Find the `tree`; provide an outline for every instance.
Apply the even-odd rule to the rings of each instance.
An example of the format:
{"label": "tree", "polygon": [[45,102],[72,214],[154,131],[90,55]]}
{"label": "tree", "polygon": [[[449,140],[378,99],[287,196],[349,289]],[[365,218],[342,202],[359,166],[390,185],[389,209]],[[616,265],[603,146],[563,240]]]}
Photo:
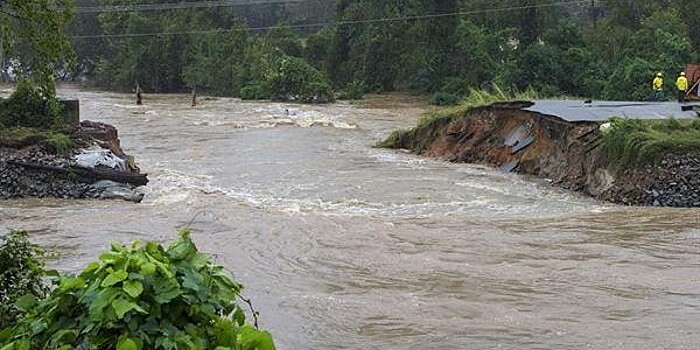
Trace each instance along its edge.
{"label": "tree", "polygon": [[75,57],[69,41],[62,30],[71,17],[72,11],[72,1],[68,0],[0,0],[0,45],[4,53],[13,60],[13,72],[29,77],[39,86],[44,97],[51,100],[55,97],[54,73],[66,63],[71,63]]}

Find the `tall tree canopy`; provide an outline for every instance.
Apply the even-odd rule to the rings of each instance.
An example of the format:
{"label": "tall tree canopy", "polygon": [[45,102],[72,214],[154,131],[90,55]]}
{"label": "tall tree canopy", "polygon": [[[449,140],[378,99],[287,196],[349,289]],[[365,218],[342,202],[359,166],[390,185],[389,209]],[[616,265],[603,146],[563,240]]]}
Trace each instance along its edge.
{"label": "tall tree canopy", "polygon": [[72,11],[72,0],[0,0],[0,49],[3,53],[2,70],[7,69],[9,64],[15,74],[31,76],[36,83],[40,86],[47,97],[52,97],[56,94],[53,82],[53,76],[56,71],[66,68],[65,63],[71,62],[73,58],[73,52],[68,38],[64,35],[63,28],[70,19]]}
{"label": "tall tree canopy", "polygon": [[137,81],[151,91],[180,91],[195,87],[217,94],[253,97],[272,96],[270,88],[287,79],[280,79],[283,69],[304,74],[320,86],[329,83],[339,89],[372,91],[407,90],[464,94],[471,88],[484,88],[495,84],[504,89],[533,89],[545,96],[562,95],[615,99],[640,99],[649,94],[649,81],[657,70],[675,76],[688,63],[700,60],[700,8],[688,0],[604,0],[582,1],[556,0],[511,0],[504,2],[485,0],[304,0],[296,2],[254,1],[247,5],[232,0],[224,6],[192,7],[193,0],[160,0],[154,3],[177,4],[177,9],[141,10],[138,6],[154,4],[153,0],[77,0],[78,7],[133,6],[132,10],[92,14],[78,13],[79,22],[70,27],[78,52],[79,72],[109,86],[122,89],[132,87]]}

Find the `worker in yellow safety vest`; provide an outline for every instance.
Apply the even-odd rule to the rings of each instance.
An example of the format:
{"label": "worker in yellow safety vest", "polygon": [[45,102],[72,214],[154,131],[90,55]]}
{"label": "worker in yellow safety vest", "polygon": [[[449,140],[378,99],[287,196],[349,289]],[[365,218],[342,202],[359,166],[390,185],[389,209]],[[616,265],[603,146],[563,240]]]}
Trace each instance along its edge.
{"label": "worker in yellow safety vest", "polygon": [[685,72],[681,72],[676,82],[676,86],[678,90],[678,102],[681,103],[685,102],[685,98],[688,88],[688,81],[685,75]]}
{"label": "worker in yellow safety vest", "polygon": [[663,74],[660,72],[658,72],[652,83],[653,93],[653,100],[660,101],[664,100],[663,91]]}

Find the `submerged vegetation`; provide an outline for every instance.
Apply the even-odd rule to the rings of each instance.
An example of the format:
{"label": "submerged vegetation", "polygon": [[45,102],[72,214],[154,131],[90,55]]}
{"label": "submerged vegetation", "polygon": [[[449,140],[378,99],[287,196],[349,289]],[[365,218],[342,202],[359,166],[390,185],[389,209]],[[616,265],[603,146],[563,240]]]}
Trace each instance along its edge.
{"label": "submerged vegetation", "polygon": [[4,350],[37,349],[116,349],[120,350],[153,349],[271,350],[275,348],[271,335],[246,322],[245,310],[237,303],[238,299],[250,303],[240,296],[242,285],[234,281],[223,267],[213,264],[210,257],[197,251],[186,230],[180,232],[180,237],[167,248],[153,242],[142,244],[135,243],[128,247],[113,243],[111,250],[101,255],[98,261],[91,263],[77,276],[64,275],[55,280],[51,291],[47,296],[42,286],[43,268],[39,249],[27,241],[25,233],[12,233],[4,244],[0,245],[0,272],[0,296],[4,313],[0,317],[0,347]]}
{"label": "submerged vegetation", "polygon": [[611,164],[616,170],[649,164],[659,160],[666,155],[682,155],[691,154],[700,155],[700,119],[686,120],[671,119],[667,120],[646,120],[614,118],[611,122],[611,126],[605,134],[604,138],[609,154]]}

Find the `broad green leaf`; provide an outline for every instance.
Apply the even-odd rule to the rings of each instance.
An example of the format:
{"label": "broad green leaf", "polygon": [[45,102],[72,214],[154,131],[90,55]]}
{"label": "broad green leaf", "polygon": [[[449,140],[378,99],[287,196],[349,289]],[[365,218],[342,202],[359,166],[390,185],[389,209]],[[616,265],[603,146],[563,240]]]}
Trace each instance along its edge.
{"label": "broad green leaf", "polygon": [[83,271],[83,273],[90,273],[94,272],[99,269],[100,265],[99,263],[95,262],[91,262]]}
{"label": "broad green leaf", "polygon": [[158,303],[163,304],[169,302],[177,297],[181,295],[182,291],[179,285],[174,280],[168,279],[166,283],[161,284],[155,286],[155,299]]}
{"label": "broad green leaf", "polygon": [[111,304],[114,299],[119,292],[116,288],[106,288],[101,290],[94,295],[94,300],[90,304],[89,309],[89,313],[90,317],[94,319],[98,319],[102,317],[103,312],[104,308]]}
{"label": "broad green leaf", "polygon": [[108,287],[125,280],[128,276],[128,273],[124,271],[119,270],[111,273],[102,281],[101,286],[102,287]]}
{"label": "broad green leaf", "polygon": [[112,301],[111,305],[113,308],[118,318],[119,319],[123,319],[124,315],[130,311],[135,310],[142,313],[146,313],[146,311],[144,310],[134,302],[118,298]]}
{"label": "broad green leaf", "polygon": [[116,243],[112,243],[111,246],[112,251],[119,252],[117,253],[122,253],[126,252],[126,249],[122,244],[118,243],[114,242]]}
{"label": "broad green leaf", "polygon": [[74,277],[74,278],[69,277],[67,278],[62,278],[60,281],[60,285],[59,290],[63,292],[75,289],[79,289],[84,287],[85,286],[85,282],[82,278],[78,277]]}
{"label": "broad green leaf", "polygon": [[77,331],[73,329],[62,329],[55,333],[51,338],[50,342],[53,347],[57,347],[62,344],[69,344],[74,342],[77,336]]}
{"label": "broad green leaf", "polygon": [[139,350],[137,343],[133,340],[127,337],[123,336],[119,338],[117,345],[117,350]]}
{"label": "broad green leaf", "polygon": [[127,293],[127,294],[133,298],[135,298],[139,296],[143,291],[143,285],[140,281],[134,280],[128,280],[124,282],[123,290]]}
{"label": "broad green leaf", "polygon": [[148,262],[141,264],[140,267],[140,273],[143,275],[148,275],[153,274],[156,270],[156,265],[152,263]]}
{"label": "broad green leaf", "polygon": [[99,260],[106,264],[114,264],[123,259],[123,257],[121,254],[110,251],[111,252],[107,252],[100,255]]}
{"label": "broad green leaf", "polygon": [[275,350],[274,342],[270,333],[266,331],[260,331],[249,325],[244,325],[241,329],[238,335],[238,343],[242,350]]}
{"label": "broad green leaf", "polygon": [[168,252],[171,258],[177,260],[181,260],[185,259],[196,252],[195,247],[189,239],[181,239],[169,248]]}

